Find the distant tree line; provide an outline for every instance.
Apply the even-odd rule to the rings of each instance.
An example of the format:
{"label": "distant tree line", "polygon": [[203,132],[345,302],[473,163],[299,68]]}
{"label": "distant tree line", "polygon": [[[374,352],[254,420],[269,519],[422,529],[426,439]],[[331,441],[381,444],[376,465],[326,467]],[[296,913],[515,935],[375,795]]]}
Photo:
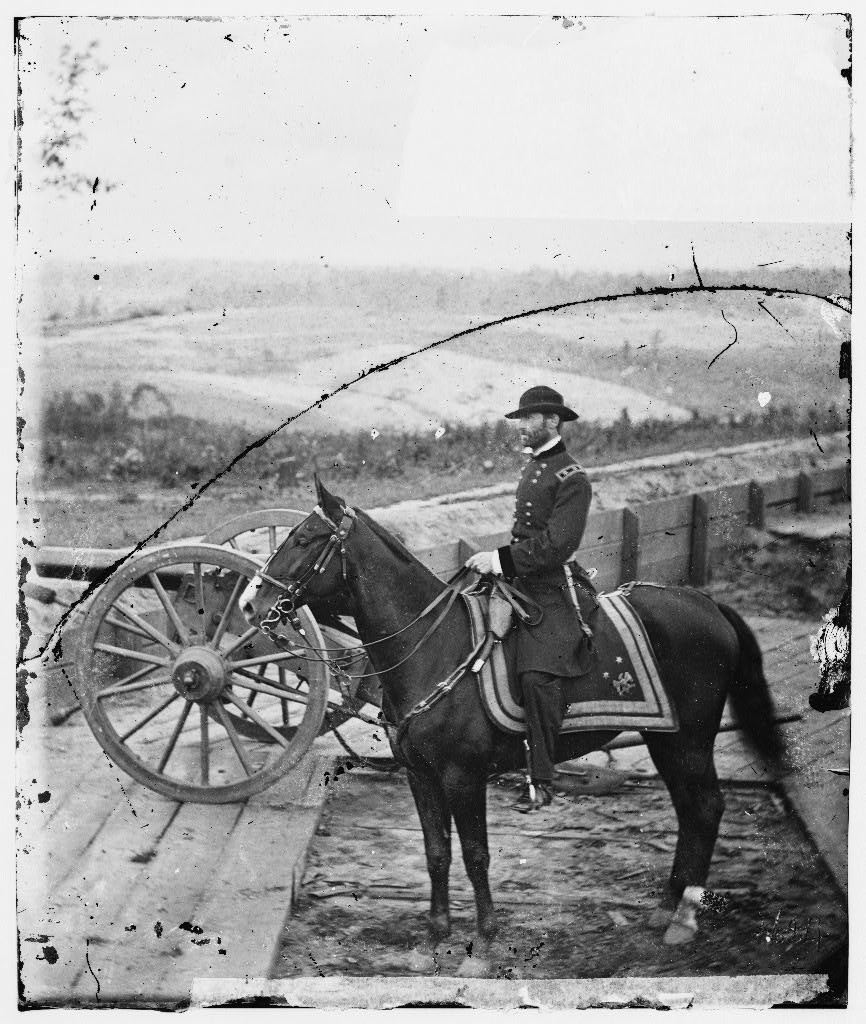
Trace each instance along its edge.
{"label": "distant tree line", "polygon": [[[192,486],[218,473],[256,438],[241,425],[221,425],[176,414],[157,388],[140,386],[128,397],[116,386],[109,394],[64,392],[48,397],[42,414],[41,470],[52,482],[95,480],[149,480],[164,486]],[[366,479],[401,478],[411,482],[418,474],[431,473],[443,477],[466,470],[484,479],[511,479],[520,462],[512,432],[502,419],[478,425],[450,423],[442,436],[405,430],[390,431],[374,438],[367,430],[277,434],[264,446],[253,449],[232,474],[237,482],[278,484],[284,462],[291,459],[297,481],[310,480],[314,471],[326,471],[336,482]],[[652,420],[633,422],[625,410],[616,422],[606,425],[581,421],[569,425],[569,439],[587,466],[664,451],[742,443],[774,437],[819,436],[848,427],[847,411],[834,407],[809,413],[775,401],[767,408],[723,416],[694,412],[689,421]]]}
{"label": "distant tree line", "polygon": [[[456,270],[409,268],[362,268],[240,262],[168,261],[102,267],[98,304],[93,306],[94,286],[91,266],[48,262],[42,271],[41,289],[46,298],[47,320],[121,318],[233,307],[305,306],[330,308],[355,307],[388,315],[406,309],[423,309],[439,315],[475,313],[490,318],[575,300],[653,289],[671,284],[665,275],[642,272],[576,271],[570,274],[535,267],[524,271]],[[760,268],[724,269],[702,268],[703,283],[723,286],[741,284],[795,290],[818,295],[851,294],[849,268],[838,266],[821,267],[790,266]],[[690,272],[672,282],[677,287],[698,283]]]}

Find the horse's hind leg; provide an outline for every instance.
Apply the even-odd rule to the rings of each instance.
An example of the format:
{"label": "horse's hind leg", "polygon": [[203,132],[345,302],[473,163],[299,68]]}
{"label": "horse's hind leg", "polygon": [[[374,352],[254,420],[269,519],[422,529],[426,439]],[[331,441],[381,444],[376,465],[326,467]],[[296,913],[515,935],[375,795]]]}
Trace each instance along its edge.
{"label": "horse's hind leg", "polygon": [[451,817],[444,795],[437,781],[431,777],[419,774],[409,769],[407,773],[410,786],[415,802],[423,832],[428,870],[431,882],[431,899],[429,919],[429,930],[434,943],[448,936],[450,932],[449,899],[449,876],[451,860]]}
{"label": "horse's hind leg", "polygon": [[[724,807],[724,800],[714,766],[712,741],[699,745],[684,746],[681,735],[675,737],[656,734],[645,736],[649,752],[670,793],[679,824],[675,855],[669,882],[670,900],[666,902],[668,909],[674,909],[688,887],[704,887],[707,877]],[[676,940],[676,930],[671,932],[668,941],[680,941],[693,936],[683,934]],[[694,933],[689,919],[688,930]]]}

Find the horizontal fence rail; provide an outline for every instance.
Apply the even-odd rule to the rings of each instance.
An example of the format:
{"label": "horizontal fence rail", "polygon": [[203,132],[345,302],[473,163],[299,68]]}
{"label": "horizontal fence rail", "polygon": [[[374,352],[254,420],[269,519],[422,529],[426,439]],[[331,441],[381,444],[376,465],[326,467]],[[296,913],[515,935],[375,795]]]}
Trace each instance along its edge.
{"label": "horizontal fence rail", "polygon": [[[843,464],[775,479],[736,483],[701,492],[589,515],[579,555],[583,566],[599,570],[595,582],[599,590],[612,590],[621,583],[641,578],[663,583],[689,583],[700,586],[708,581],[714,555],[737,544],[747,527],[764,528],[768,512],[812,512],[818,503],[850,498],[850,467]],[[35,554],[34,563],[38,576],[97,582],[104,580],[113,565],[129,551],[114,549],[43,547]],[[419,560],[441,578],[451,577],[473,552],[508,544],[511,535],[509,530],[481,535],[468,535],[446,544],[412,550]],[[183,573],[179,568],[165,584],[177,586]]]}

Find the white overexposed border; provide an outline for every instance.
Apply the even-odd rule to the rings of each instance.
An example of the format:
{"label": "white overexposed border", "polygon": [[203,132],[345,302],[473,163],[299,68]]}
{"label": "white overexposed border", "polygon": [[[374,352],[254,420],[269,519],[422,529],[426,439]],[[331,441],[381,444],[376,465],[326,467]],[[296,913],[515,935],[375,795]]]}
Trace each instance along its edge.
{"label": "white overexposed border", "polygon": [[[859,967],[864,961],[862,898],[858,898],[857,869],[862,860],[862,834],[866,825],[859,781],[863,766],[863,730],[854,714],[852,718],[852,784],[850,861],[853,876],[851,915],[851,1006],[863,1013],[864,979]],[[134,4],[122,0],[113,3],[67,4],[22,2],[16,5],[15,14],[37,14],[177,15],[178,5],[165,2]],[[14,848],[11,842],[2,848],[6,856],[2,907],[5,914],[1,963],[3,1007],[12,1011],[15,990],[14,873]],[[579,15],[604,14],[710,14],[718,14],[722,5],[701,0],[689,3],[666,3],[661,0],[655,4],[597,3],[582,6]],[[4,289],[4,319],[10,335],[3,349],[3,369],[8,401],[3,405],[7,413],[7,437],[11,440],[14,427],[15,367],[14,346],[8,342],[15,337],[15,288]],[[528,5],[505,0],[495,3],[454,4],[445,0],[437,5],[404,3],[395,9],[402,13],[440,12],[524,13]],[[274,14],[273,6],[251,1],[245,4],[189,0],[182,8],[184,13],[205,15]],[[13,500],[14,446],[7,443],[2,453],[8,499],[3,508],[4,537],[15,537]],[[862,263],[864,252],[857,226],[864,224],[862,196],[854,191],[854,294],[859,296],[863,286]],[[858,529],[854,530],[854,623],[860,623],[860,597],[863,593],[863,560],[866,554]],[[6,106],[8,127],[11,123],[10,111],[14,105],[15,73],[10,38],[12,25],[7,18],[7,44],[3,49],[3,82],[11,102]],[[792,5],[781,3],[724,4],[725,14],[790,13]],[[11,650],[15,650],[14,607],[18,589],[14,584],[9,589],[12,599],[3,614],[4,636]],[[347,0],[339,5],[317,3],[317,13],[368,13],[369,4]],[[14,135],[7,128],[7,170],[5,178],[7,202],[13,203],[11,186],[14,162]],[[11,801],[14,775],[14,735],[2,749],[9,756],[6,791]],[[856,707],[861,664],[866,664],[855,639],[853,646],[854,707]],[[856,472],[853,477],[854,522],[856,527],[864,489]],[[853,411],[853,441],[858,451],[864,416],[856,402]],[[803,6],[814,12],[837,12],[841,5],[813,1]],[[863,127],[862,105],[855,100],[855,144]],[[7,550],[9,578],[15,580],[15,563],[11,542]],[[9,264],[7,282],[12,280],[13,255],[10,243],[2,251]],[[10,719],[14,724],[14,689],[6,687]],[[860,334],[860,316],[855,308],[852,324],[852,339]],[[726,1013],[725,1018],[753,1020],[745,1011]],[[71,1011],[50,1011],[52,1021],[65,1019]],[[238,1011],[221,1011],[221,1019],[239,1018]],[[547,14],[562,14],[568,11],[545,8]],[[303,1013],[303,1017],[324,1017],[323,1013]],[[856,17],[854,24],[855,46],[859,35]],[[629,1020],[636,1015],[647,1016],[639,1011],[629,1011]],[[432,1011],[424,1011],[422,1020],[430,1020]],[[86,1011],[75,1011],[76,1021]],[[801,1021],[803,1011],[797,1011],[797,1019]],[[192,1011],[195,1018],[204,1011]],[[292,1011],[293,1019],[297,1019],[298,1011]],[[133,1019],[141,1020],[141,1011]]]}

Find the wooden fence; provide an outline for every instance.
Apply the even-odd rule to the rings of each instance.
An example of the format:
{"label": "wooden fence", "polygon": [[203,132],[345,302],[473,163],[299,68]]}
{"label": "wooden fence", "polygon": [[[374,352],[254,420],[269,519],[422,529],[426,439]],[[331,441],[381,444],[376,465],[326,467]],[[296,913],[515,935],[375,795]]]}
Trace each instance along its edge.
{"label": "wooden fence", "polygon": [[[599,571],[595,583],[600,590],[610,590],[625,581],[641,578],[667,583],[706,584],[714,554],[736,546],[747,526],[764,527],[767,512],[793,511],[810,512],[820,503],[842,500],[850,495],[849,466],[843,465],[780,478],[737,483],[702,492],[590,515],[579,552],[582,566]],[[471,553],[509,543],[510,531],[496,533],[463,537],[452,543],[413,551],[433,572],[444,578],[453,574]]]}
{"label": "wooden fence", "polygon": [[[736,546],[746,526],[763,527],[767,512],[814,510],[816,503],[842,500],[850,495],[849,466],[844,465],[768,480],[737,483],[702,492],[590,515],[580,550],[581,565],[599,570],[595,583],[602,590],[611,590],[624,581],[640,578],[661,582],[703,584],[708,580],[712,559],[717,552]],[[36,570],[43,577],[100,581],[126,552],[118,550],[43,547],[34,558]],[[483,535],[468,535],[448,544],[412,550],[417,557],[442,579],[452,575],[473,552],[506,544],[510,538],[509,530]]]}

